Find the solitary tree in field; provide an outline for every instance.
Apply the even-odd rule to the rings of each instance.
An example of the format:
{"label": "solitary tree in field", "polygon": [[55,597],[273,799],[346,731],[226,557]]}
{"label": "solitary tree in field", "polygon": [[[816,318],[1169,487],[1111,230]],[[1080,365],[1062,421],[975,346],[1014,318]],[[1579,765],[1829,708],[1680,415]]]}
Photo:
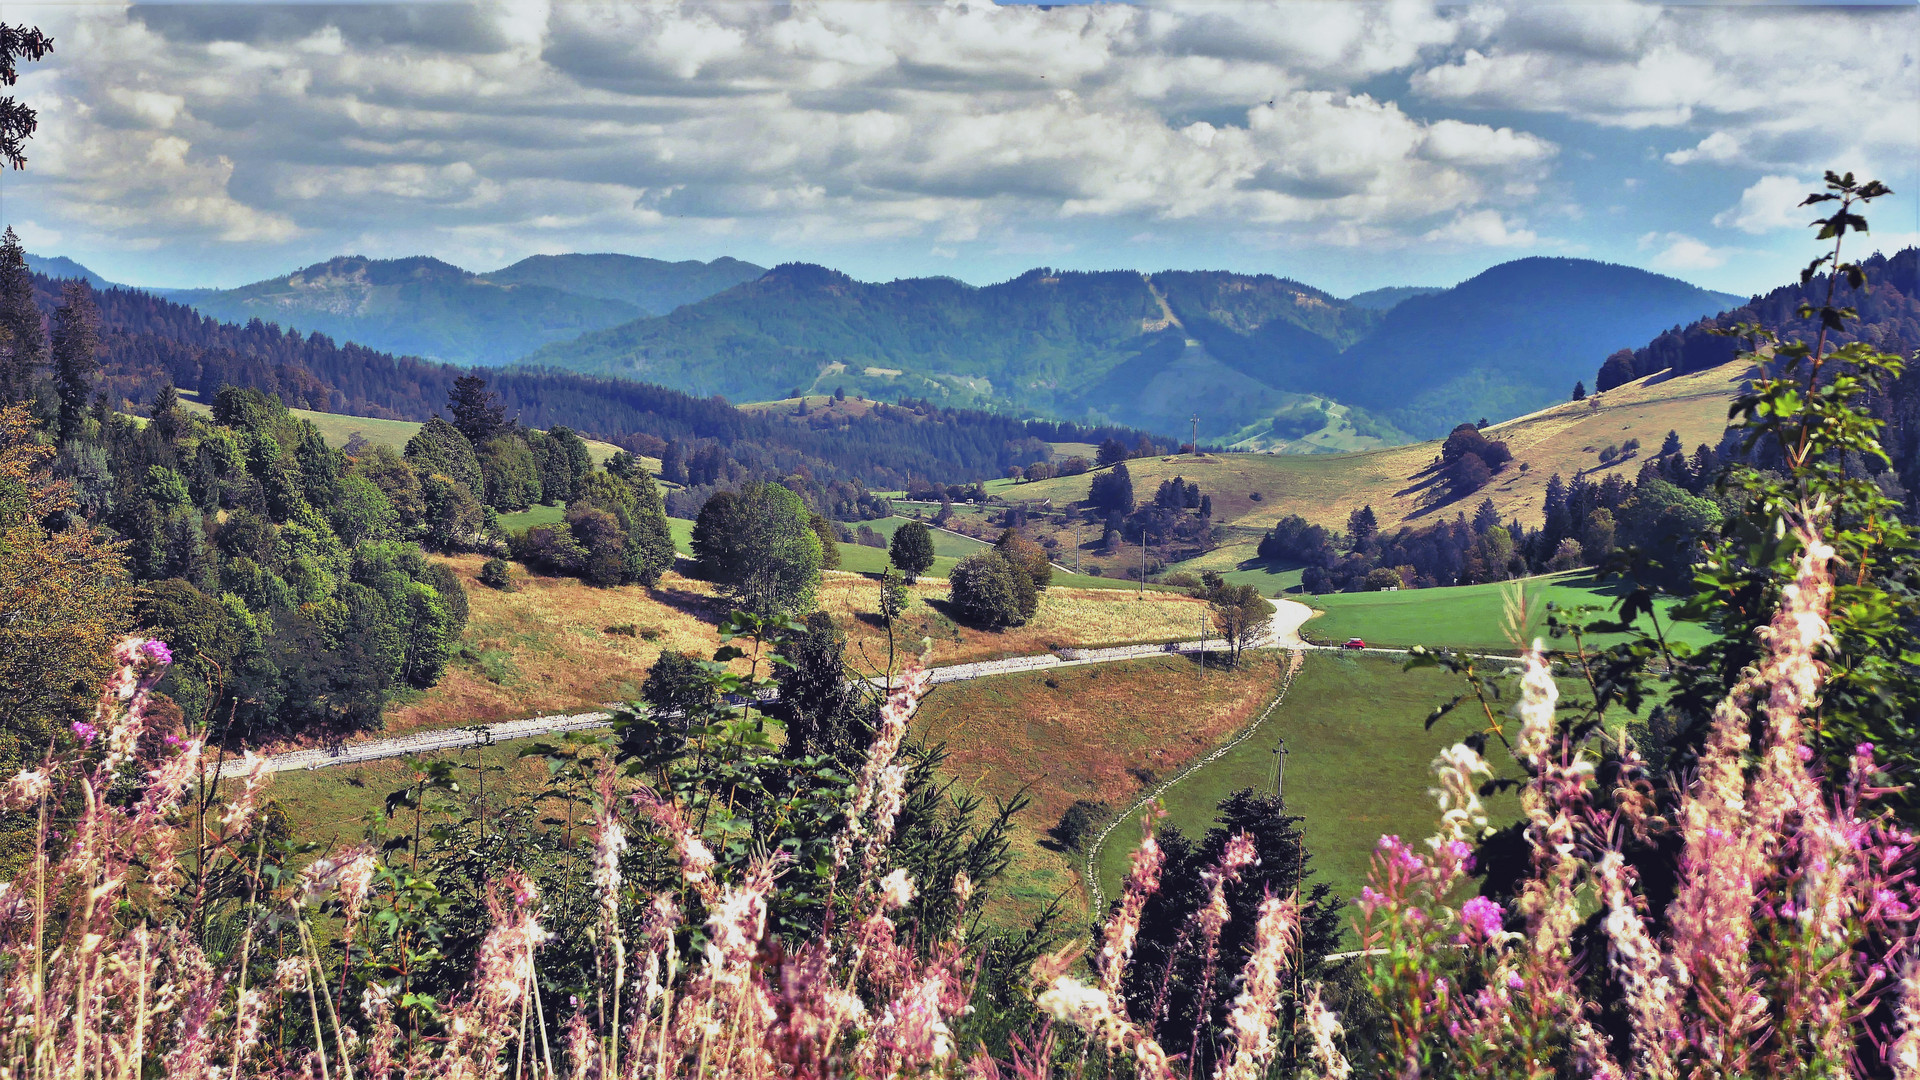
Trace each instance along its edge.
{"label": "solitary tree in field", "polygon": [[1254,586],[1229,584],[1216,573],[1208,572],[1203,577],[1206,598],[1210,606],[1213,624],[1229,645],[1230,664],[1236,668],[1243,651],[1257,642],[1277,610]]}
{"label": "solitary tree in field", "polygon": [[906,582],[910,584],[917,581],[917,576],[932,567],[935,556],[931,531],[925,524],[915,521],[903,524],[894,532],[889,551],[890,562],[905,576]]}
{"label": "solitary tree in field", "polygon": [[692,537],[694,553],[705,576],[724,587],[734,602],[755,615],[789,614],[810,608],[818,584],[822,557],[820,539],[809,525],[809,512],[799,496],[775,483],[750,484],[740,493],[718,492],[701,509]]}

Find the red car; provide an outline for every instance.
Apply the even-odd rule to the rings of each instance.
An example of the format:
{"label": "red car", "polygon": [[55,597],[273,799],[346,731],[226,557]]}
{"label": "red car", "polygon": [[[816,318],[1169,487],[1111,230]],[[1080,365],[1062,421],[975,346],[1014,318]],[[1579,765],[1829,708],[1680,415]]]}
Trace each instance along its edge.
{"label": "red car", "polygon": [[1342,648],[1349,649],[1364,649],[1368,647],[1364,640],[1356,637],[1350,639],[1343,644]]}

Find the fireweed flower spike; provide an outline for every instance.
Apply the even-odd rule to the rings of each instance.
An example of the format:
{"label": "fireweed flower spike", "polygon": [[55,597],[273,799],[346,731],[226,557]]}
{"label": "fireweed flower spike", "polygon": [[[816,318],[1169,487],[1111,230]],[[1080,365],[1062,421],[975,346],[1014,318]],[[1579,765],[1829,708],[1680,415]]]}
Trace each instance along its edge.
{"label": "fireweed flower spike", "polygon": [[1282,976],[1287,969],[1290,955],[1298,952],[1299,908],[1297,896],[1282,900],[1268,894],[1259,906],[1254,947],[1241,976],[1242,987],[1226,1022],[1235,1047],[1231,1058],[1221,1063],[1214,1080],[1256,1080],[1263,1076],[1277,1046],[1273,1033],[1283,987]]}

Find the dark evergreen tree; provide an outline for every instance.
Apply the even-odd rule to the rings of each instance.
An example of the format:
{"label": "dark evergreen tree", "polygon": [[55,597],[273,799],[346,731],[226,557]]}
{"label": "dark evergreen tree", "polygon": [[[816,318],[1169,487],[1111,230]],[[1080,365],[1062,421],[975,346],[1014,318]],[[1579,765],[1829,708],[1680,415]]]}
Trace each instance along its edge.
{"label": "dark evergreen tree", "polygon": [[59,431],[62,441],[77,438],[82,431],[97,369],[100,345],[98,313],[93,301],[91,286],[76,279],[62,286],[62,302],[52,319],[51,354],[55,389],[59,403]]}
{"label": "dark evergreen tree", "polygon": [[[1287,814],[1281,798],[1243,788],[1220,802],[1215,820],[1219,823],[1196,842],[1173,827],[1162,827],[1157,838],[1165,856],[1160,889],[1147,900],[1123,989],[1132,1016],[1149,1018],[1157,1041],[1171,1054],[1186,1054],[1194,1076],[1212,1075],[1220,1053],[1232,1045],[1225,1040],[1226,1022],[1237,993],[1234,980],[1253,943],[1258,908],[1264,897],[1300,894],[1300,986],[1318,978],[1324,957],[1339,947],[1343,902],[1323,883],[1310,883],[1313,871],[1298,817]],[[1252,842],[1257,859],[1223,890],[1229,914],[1212,957],[1208,956],[1198,919],[1210,899],[1210,877],[1235,837],[1245,834]],[[1283,1021],[1277,1025],[1281,1045],[1275,1061],[1304,1057],[1290,1044],[1297,1025]],[[1279,1004],[1285,1015],[1297,1017],[1301,1004],[1288,985]]]}
{"label": "dark evergreen tree", "polygon": [[1671,455],[1684,453],[1683,443],[1675,430],[1671,430],[1666,434],[1658,455],[1663,457]]}
{"label": "dark evergreen tree", "polygon": [[682,484],[687,483],[686,454],[684,443],[677,440],[669,440],[661,456],[662,465],[660,477],[669,483]]}
{"label": "dark evergreen tree", "polygon": [[1499,515],[1490,498],[1486,498],[1477,508],[1472,523],[1473,532],[1477,535],[1484,535],[1500,525]]}
{"label": "dark evergreen tree", "polygon": [[1133,512],[1135,500],[1132,480],[1126,464],[1122,462],[1113,466],[1110,470],[1096,474],[1090,483],[1087,500],[1094,508],[1111,513],[1124,515]]}
{"label": "dark evergreen tree", "polygon": [[1583,381],[1577,381],[1572,391],[1571,400],[1577,402],[1586,399],[1586,390]]}
{"label": "dark evergreen tree", "polygon": [[1360,550],[1366,546],[1378,532],[1378,519],[1369,504],[1349,514],[1346,531],[1349,550]]}
{"label": "dark evergreen tree", "polygon": [[25,262],[24,251],[12,227],[8,226],[0,237],[0,404],[11,404],[26,400],[32,392],[36,372],[46,361],[47,346],[42,317],[33,300],[33,282]]}
{"label": "dark evergreen tree", "polygon": [[1116,437],[1110,436],[1102,441],[1097,448],[1095,463],[1096,467],[1105,467],[1111,465],[1115,465],[1128,459],[1129,455],[1126,445]]}
{"label": "dark evergreen tree", "polygon": [[509,426],[504,405],[499,402],[497,395],[487,389],[487,381],[478,375],[468,374],[454,380],[448,396],[448,410],[454,425],[474,447],[479,447]]}
{"label": "dark evergreen tree", "polygon": [[[0,85],[11,87],[17,82],[17,60],[37,61],[53,51],[53,39],[34,26],[0,24]],[[17,171],[25,166],[24,146],[37,130],[38,120],[36,110],[8,95],[0,98],[0,158]]]}
{"label": "dark evergreen tree", "polygon": [[826,756],[847,765],[859,761],[871,740],[875,707],[863,691],[864,684],[852,679],[845,663],[845,642],[829,613],[816,611],[805,619],[805,631],[784,636],[779,652],[789,662],[774,673],[780,696],[774,710],[787,728],[786,755],[791,758]]}

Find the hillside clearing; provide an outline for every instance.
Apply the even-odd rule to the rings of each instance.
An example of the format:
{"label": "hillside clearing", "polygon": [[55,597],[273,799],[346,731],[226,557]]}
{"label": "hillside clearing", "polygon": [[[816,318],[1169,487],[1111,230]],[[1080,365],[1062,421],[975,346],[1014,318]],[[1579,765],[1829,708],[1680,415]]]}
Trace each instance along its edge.
{"label": "hillside clearing", "polygon": [[[1383,526],[1422,525],[1470,511],[1484,498],[1491,498],[1502,519],[1537,524],[1550,475],[1599,477],[1612,472],[1632,481],[1649,452],[1673,429],[1689,452],[1699,444],[1717,444],[1725,427],[1728,405],[1750,371],[1744,364],[1734,363],[1706,371],[1674,377],[1651,376],[1579,402],[1568,402],[1487,428],[1487,436],[1508,442],[1515,461],[1482,490],[1458,501],[1436,501],[1423,472],[1439,453],[1439,441],[1361,452],[1317,455],[1213,454],[1142,458],[1127,462],[1137,498],[1148,498],[1160,482],[1178,475],[1198,484],[1212,499],[1216,523],[1262,529],[1293,513],[1330,528],[1343,528],[1349,512],[1371,504]],[[1011,501],[1051,499],[1057,508],[1085,499],[1090,475],[1015,484],[1004,480],[988,484],[989,491]],[[1597,452],[1637,437],[1643,449],[1601,468]],[[1253,557],[1251,543],[1239,560]]]}
{"label": "hillside clearing", "polygon": [[1082,856],[1048,846],[1047,832],[1076,799],[1126,804],[1158,776],[1170,773],[1223,739],[1265,705],[1278,685],[1280,669],[1267,653],[1234,672],[1211,668],[1202,680],[1196,659],[1169,657],[1040,673],[1010,675],[936,687],[915,719],[915,735],[948,748],[947,772],[964,786],[1003,800],[1025,792],[1034,802],[1016,818],[1013,865],[988,918],[995,926],[1016,927],[1029,920],[1058,895],[1070,920],[1084,920],[1089,912],[1077,872]]}

